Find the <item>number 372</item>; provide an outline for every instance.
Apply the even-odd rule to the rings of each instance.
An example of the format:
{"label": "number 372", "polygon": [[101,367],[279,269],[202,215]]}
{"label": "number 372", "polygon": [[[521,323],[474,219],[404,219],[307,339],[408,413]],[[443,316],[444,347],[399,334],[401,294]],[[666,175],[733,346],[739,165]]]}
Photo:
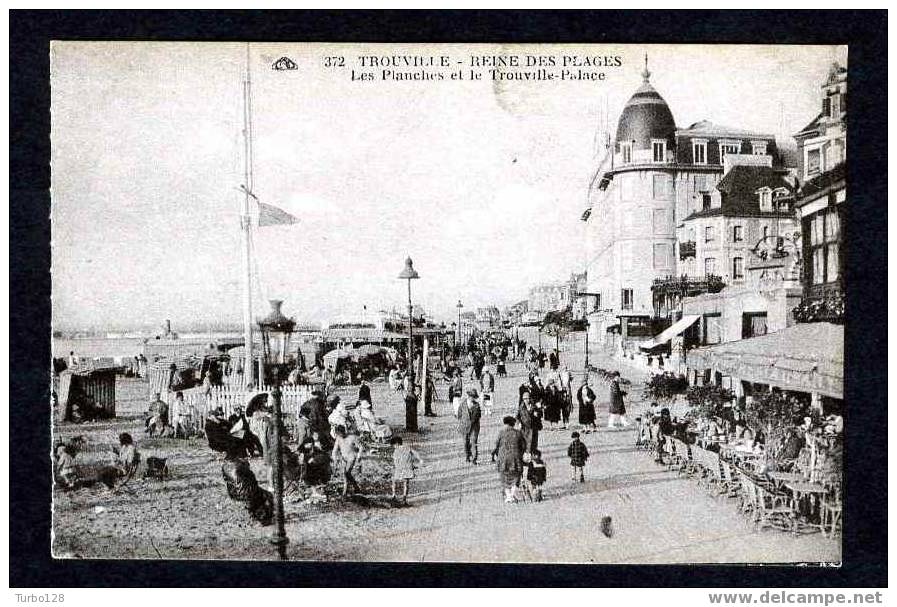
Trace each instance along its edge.
{"label": "number 372", "polygon": [[345,58],[341,56],[327,56],[323,58],[324,60],[324,67],[345,67]]}

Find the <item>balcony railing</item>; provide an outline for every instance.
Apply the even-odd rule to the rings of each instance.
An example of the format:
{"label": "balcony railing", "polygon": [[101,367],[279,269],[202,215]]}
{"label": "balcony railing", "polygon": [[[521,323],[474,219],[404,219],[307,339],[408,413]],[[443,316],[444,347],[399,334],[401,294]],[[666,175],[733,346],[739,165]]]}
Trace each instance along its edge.
{"label": "balcony railing", "polygon": [[721,277],[716,275],[707,275],[700,277],[692,277],[684,275],[678,277],[672,276],[654,280],[651,288],[654,295],[677,295],[683,297],[693,296],[705,293],[718,293],[725,285]]}
{"label": "balcony railing", "polygon": [[679,252],[680,260],[683,260],[696,257],[696,241],[687,241],[679,243]]}
{"label": "balcony railing", "polygon": [[843,324],[845,317],[845,297],[840,293],[836,293],[823,297],[811,297],[806,299],[792,310],[792,314],[795,320],[800,323],[821,322],[829,322],[837,324]]}

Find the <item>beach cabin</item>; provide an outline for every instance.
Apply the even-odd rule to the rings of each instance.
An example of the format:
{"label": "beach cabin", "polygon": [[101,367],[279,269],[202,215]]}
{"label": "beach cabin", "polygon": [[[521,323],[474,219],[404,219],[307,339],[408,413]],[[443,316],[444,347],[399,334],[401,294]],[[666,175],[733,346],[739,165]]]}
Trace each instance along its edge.
{"label": "beach cabin", "polygon": [[116,376],[119,371],[118,367],[108,367],[92,368],[76,367],[61,372],[59,377],[57,417],[62,421],[71,421],[74,406],[88,399],[84,397],[90,397],[93,401],[97,417],[106,418],[114,418],[116,411]]}

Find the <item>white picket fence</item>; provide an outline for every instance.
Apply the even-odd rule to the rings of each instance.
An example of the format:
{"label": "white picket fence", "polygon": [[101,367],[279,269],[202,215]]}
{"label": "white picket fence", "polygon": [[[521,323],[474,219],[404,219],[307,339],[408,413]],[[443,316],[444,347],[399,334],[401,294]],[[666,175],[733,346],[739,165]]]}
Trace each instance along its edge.
{"label": "white picket fence", "polygon": [[[260,392],[273,392],[273,386],[264,386],[259,390],[230,386],[212,387],[208,395],[203,388],[199,387],[183,391],[183,402],[179,404],[172,391],[162,396],[168,402],[170,409],[170,419],[175,423],[190,424],[198,428],[204,427],[205,420],[211,411],[220,407],[226,416],[232,415],[237,407],[245,407],[250,397]],[[299,410],[302,404],[311,397],[312,386],[302,385],[298,386],[281,386],[282,413],[286,416],[298,417]]]}

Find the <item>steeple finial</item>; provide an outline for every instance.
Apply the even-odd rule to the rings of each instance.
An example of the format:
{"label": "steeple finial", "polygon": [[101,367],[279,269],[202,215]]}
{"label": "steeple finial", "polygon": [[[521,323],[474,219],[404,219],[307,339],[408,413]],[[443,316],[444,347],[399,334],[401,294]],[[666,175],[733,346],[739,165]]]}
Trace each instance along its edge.
{"label": "steeple finial", "polygon": [[645,52],[645,67],[641,75],[642,75],[644,83],[647,84],[652,73],[648,69],[648,56]]}

